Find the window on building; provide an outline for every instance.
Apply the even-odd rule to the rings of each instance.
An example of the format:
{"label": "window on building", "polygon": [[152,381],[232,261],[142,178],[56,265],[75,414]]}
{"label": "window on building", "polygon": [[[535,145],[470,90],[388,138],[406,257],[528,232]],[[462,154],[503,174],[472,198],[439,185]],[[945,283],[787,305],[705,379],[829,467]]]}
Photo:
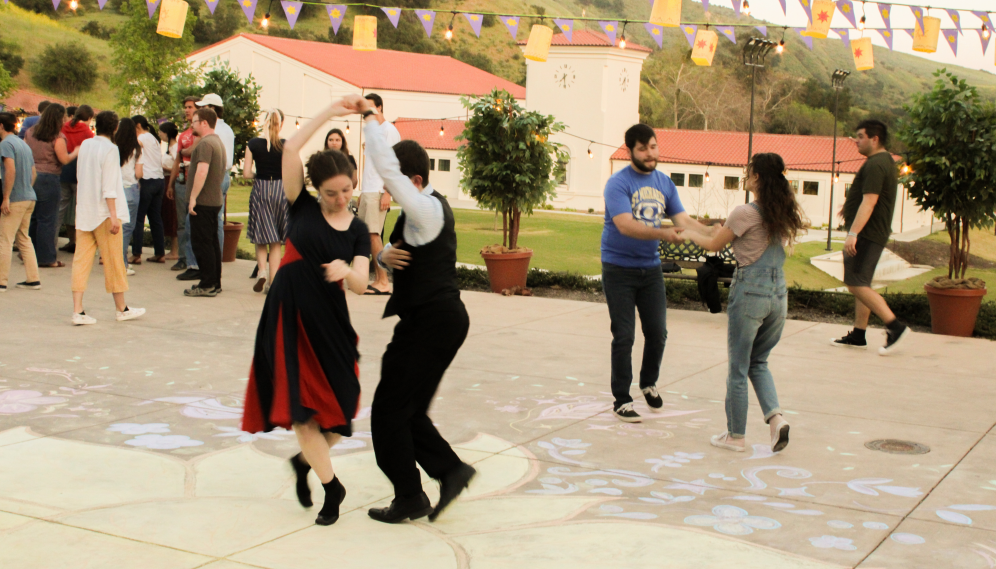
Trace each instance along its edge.
{"label": "window on building", "polygon": [[724,179],[724,189],[729,190],[738,190],[740,181],[739,177],[725,176]]}
{"label": "window on building", "polygon": [[789,182],[794,194],[799,192],[799,181],[797,180],[792,180]]}
{"label": "window on building", "polygon": [[803,181],[803,195],[819,195],[819,182],[813,181]]}
{"label": "window on building", "polygon": [[849,193],[850,189],[852,186],[852,184],[848,183],[846,183],[845,186],[845,196]]}
{"label": "window on building", "polygon": [[688,174],[688,187],[693,188],[702,188],[704,184],[703,185],[704,178],[702,174]]}
{"label": "window on building", "polygon": [[569,150],[565,148],[564,150],[567,156],[566,160],[558,159],[554,166],[552,174],[555,181],[558,186],[569,186],[570,164],[570,154]]}
{"label": "window on building", "polygon": [[673,173],[669,175],[676,187],[681,187],[685,186],[685,174],[681,173]]}
{"label": "window on building", "polygon": [[450,172],[450,160],[440,159],[438,165],[438,170],[442,172]]}
{"label": "window on building", "polygon": [[430,157],[430,171],[436,170],[435,169],[435,159],[431,159]]}

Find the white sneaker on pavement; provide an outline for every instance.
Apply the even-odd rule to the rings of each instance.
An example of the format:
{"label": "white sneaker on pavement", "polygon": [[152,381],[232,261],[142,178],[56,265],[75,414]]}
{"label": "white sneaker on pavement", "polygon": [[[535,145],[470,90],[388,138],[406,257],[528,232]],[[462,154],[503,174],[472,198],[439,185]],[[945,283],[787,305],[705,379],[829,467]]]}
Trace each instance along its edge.
{"label": "white sneaker on pavement", "polygon": [[72,319],[72,323],[77,326],[84,325],[89,325],[96,324],[97,320],[89,316],[84,313],[74,313]]}
{"label": "white sneaker on pavement", "polygon": [[122,312],[116,312],[116,321],[125,321],[137,318],[145,314],[146,310],[144,308],[140,308],[126,307],[126,310]]}
{"label": "white sneaker on pavement", "polygon": [[126,275],[129,276],[134,276],[136,273],[136,271],[130,267],[128,267],[126,271]]}

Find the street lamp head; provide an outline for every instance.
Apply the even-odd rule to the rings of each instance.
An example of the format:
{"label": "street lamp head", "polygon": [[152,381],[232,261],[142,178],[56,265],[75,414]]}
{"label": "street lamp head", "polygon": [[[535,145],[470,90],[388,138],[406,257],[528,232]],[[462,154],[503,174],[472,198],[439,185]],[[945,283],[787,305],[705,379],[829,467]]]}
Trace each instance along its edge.
{"label": "street lamp head", "polygon": [[750,39],[744,46],[743,55],[743,63],[748,66],[763,67],[765,58],[778,44],[775,42],[767,39],[754,37]]}

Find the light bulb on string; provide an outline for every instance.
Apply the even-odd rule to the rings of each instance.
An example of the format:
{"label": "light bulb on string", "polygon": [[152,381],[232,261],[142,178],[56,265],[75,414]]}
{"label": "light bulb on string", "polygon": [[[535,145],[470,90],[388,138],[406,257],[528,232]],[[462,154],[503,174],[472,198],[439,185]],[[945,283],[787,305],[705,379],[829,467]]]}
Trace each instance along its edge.
{"label": "light bulb on string", "polygon": [[704,181],[708,183],[709,181],[710,183],[710,175],[708,169],[707,170],[704,176]]}
{"label": "light bulb on string", "polygon": [[618,43],[618,48],[625,50],[627,45],[625,33],[625,30],[627,22],[624,20],[621,34],[621,38]]}
{"label": "light bulb on string", "polygon": [[982,38],[985,40],[989,40],[991,36],[991,33],[988,27],[984,24],[982,26]]}
{"label": "light bulb on string", "polygon": [[587,152],[589,159],[593,159],[594,157],[591,147],[591,145],[594,143],[590,141],[587,151]]}
{"label": "light bulb on string", "polygon": [[264,17],[261,21],[261,27],[265,29],[268,28],[270,16],[270,12],[266,12],[268,13],[265,13]]}
{"label": "light bulb on string", "polygon": [[448,41],[452,41],[454,34],[454,29],[453,25],[456,13],[454,12],[448,27],[444,35],[445,39]]}
{"label": "light bulb on string", "polygon": [[298,119],[295,120],[295,125],[296,129],[300,129],[300,124]]}
{"label": "light bulb on string", "polygon": [[783,54],[785,50],[785,42],[784,37],[787,29],[783,29],[783,34],[781,39],[777,46],[775,48],[776,53],[779,54]]}
{"label": "light bulb on string", "polygon": [[439,132],[439,136],[441,137],[445,135],[444,126],[442,123]]}
{"label": "light bulb on string", "polygon": [[865,3],[866,2],[862,2],[862,15],[860,19],[857,27],[860,31],[864,31],[866,26]]}
{"label": "light bulb on string", "polygon": [[743,0],[742,5],[742,13],[745,17],[750,15],[750,8],[748,0]]}
{"label": "light bulb on string", "polygon": [[74,11],[78,10],[78,4],[77,0],[72,0],[69,4],[70,9]]}
{"label": "light bulb on string", "polygon": [[348,134],[350,133],[350,127],[349,122],[347,119],[346,124],[345,133]]}
{"label": "light bulb on string", "polygon": [[904,164],[901,169],[901,173],[904,175],[908,174],[910,170],[910,169],[908,164]]}

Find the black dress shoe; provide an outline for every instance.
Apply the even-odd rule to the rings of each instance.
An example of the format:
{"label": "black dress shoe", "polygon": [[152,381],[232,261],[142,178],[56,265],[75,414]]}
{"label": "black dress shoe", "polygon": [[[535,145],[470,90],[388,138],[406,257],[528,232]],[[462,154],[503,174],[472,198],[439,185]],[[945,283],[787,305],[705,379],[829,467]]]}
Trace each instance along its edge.
{"label": "black dress shoe", "polygon": [[368,515],[375,520],[386,523],[398,523],[408,519],[415,520],[423,517],[429,514],[433,511],[429,500],[424,492],[420,492],[417,496],[405,499],[395,498],[387,508],[372,508],[368,511]]}
{"label": "black dress shoe", "polygon": [[176,276],[177,280],[186,281],[196,280],[200,280],[200,271],[197,269],[192,269],[188,268],[187,270]]}
{"label": "black dress shoe", "polygon": [[429,521],[434,521],[442,512],[463,490],[467,488],[471,480],[475,476],[476,471],[472,466],[463,463],[454,469],[443,477],[440,481],[440,498],[434,510],[429,516]]}

